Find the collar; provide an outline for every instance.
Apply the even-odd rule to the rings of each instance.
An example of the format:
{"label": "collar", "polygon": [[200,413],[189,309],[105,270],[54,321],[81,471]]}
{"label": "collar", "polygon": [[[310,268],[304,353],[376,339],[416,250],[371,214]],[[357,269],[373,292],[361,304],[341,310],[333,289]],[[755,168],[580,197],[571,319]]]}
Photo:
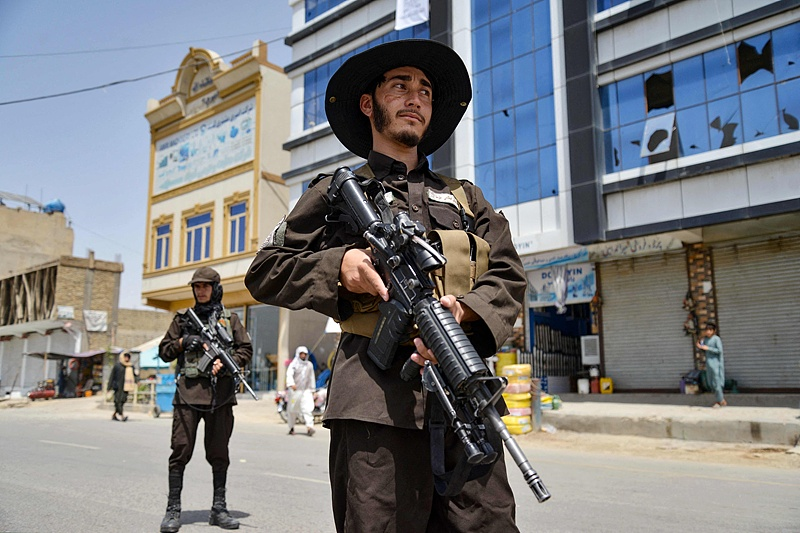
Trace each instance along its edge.
{"label": "collar", "polygon": [[[375,151],[370,151],[367,161],[375,176],[380,180],[391,174],[392,175],[400,174],[405,175],[409,174],[405,164],[386,155]],[[433,175],[429,168],[427,157],[420,153],[419,162],[412,172],[420,172],[418,173]]]}

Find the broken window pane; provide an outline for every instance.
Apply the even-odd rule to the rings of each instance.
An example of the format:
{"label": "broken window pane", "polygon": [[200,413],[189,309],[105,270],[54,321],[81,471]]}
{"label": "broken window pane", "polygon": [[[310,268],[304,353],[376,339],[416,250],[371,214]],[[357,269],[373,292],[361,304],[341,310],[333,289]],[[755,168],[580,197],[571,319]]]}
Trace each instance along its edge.
{"label": "broken window pane", "polygon": [[604,133],[604,146],[605,168],[605,172],[608,173],[616,172],[621,170],[621,155],[619,139],[619,129],[615,129]]}
{"label": "broken window pane", "polygon": [[620,128],[621,155],[622,163],[622,170],[636,168],[647,164],[647,160],[641,157],[641,149],[644,126],[644,122],[641,122]]}
{"label": "broken window pane", "polygon": [[758,140],[778,134],[778,120],[774,87],[770,86],[742,93],[742,110],[744,142]]}
{"label": "broken window pane", "polygon": [[679,156],[686,156],[708,151],[710,149],[709,140],[709,129],[706,108],[705,104],[676,112],[677,114],[676,123],[679,146]]}
{"label": "broken window pane", "polygon": [[708,108],[709,130],[711,145],[711,149],[725,148],[742,142],[741,135],[741,121],[738,96],[733,97],[709,103]]}
{"label": "broken window pane", "polygon": [[738,59],[740,83],[742,90],[746,90],[763,86],[774,82],[772,50],[772,46],[769,32],[740,42],[736,47]]}
{"label": "broken window pane", "polygon": [[791,81],[778,84],[777,88],[778,96],[778,108],[780,129],[781,133],[787,133],[800,131],[800,77]]}
{"label": "broken window pane", "polygon": [[645,74],[645,94],[648,116],[652,116],[664,113],[672,109],[674,105],[673,92],[673,77],[671,67],[667,67]]}
{"label": "broken window pane", "polygon": [[669,152],[672,142],[674,127],[675,115],[674,111],[666,114],[650,118],[646,121],[642,140],[640,157],[651,157]]}
{"label": "broken window pane", "polygon": [[773,53],[773,63],[776,80],[781,81],[800,76],[800,22],[772,31]]}

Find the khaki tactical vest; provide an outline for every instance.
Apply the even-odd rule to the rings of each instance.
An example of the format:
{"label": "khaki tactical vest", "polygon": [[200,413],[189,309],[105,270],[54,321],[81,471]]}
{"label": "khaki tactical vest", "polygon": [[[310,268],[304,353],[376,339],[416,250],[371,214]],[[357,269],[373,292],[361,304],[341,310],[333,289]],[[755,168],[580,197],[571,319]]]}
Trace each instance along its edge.
{"label": "khaki tactical vest", "polygon": [[[449,293],[459,298],[467,294],[480,276],[488,270],[490,245],[482,238],[465,230],[431,230],[427,236],[431,243],[441,243],[441,250],[447,261],[445,266],[432,272],[431,275],[436,286],[435,295],[439,298]],[[351,301],[354,312],[352,316],[339,323],[342,331],[371,338],[380,315],[378,305],[382,301],[380,297],[367,294],[361,294]],[[470,218],[474,218],[461,182],[456,179],[439,175],[464,211]],[[354,172],[360,177],[375,178],[373,171],[366,164]]]}

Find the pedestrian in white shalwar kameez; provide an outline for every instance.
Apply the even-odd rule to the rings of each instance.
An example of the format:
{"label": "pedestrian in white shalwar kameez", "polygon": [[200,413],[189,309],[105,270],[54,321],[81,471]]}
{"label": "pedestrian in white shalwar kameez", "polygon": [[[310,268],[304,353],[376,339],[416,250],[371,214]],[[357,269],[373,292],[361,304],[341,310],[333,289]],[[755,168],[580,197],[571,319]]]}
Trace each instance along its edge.
{"label": "pedestrian in white shalwar kameez", "polygon": [[308,358],[308,348],[304,346],[299,346],[294,357],[287,370],[286,383],[289,394],[288,415],[289,435],[294,435],[294,427],[297,414],[301,412],[309,437],[314,435],[314,419],[312,414],[314,407],[315,375],[313,365]]}

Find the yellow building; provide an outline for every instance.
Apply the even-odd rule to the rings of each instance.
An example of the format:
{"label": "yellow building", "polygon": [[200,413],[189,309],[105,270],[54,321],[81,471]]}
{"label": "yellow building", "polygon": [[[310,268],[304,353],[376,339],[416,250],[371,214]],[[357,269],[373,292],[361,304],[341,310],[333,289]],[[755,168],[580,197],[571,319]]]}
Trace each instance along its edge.
{"label": "yellow building", "polygon": [[267,45],[256,40],[250,52],[227,63],[212,51],[192,48],[181,64],[171,94],[160,100],[149,100],[146,114],[151,130],[150,178],[142,296],[145,304],[173,312],[195,304],[188,283],[194,270],[209,265],[220,273],[224,290],[223,303],[243,319],[254,341],[254,383],[268,378],[257,373],[270,367],[270,382],[274,382],[277,353],[288,352],[289,337],[283,338],[281,351],[277,348],[285,314],[274,308],[258,304],[243,285],[244,276],[261,241],[288,211],[288,190],[280,176],[289,169],[289,153],[281,148],[289,133],[290,113],[290,82],[283,69],[267,61]]}

